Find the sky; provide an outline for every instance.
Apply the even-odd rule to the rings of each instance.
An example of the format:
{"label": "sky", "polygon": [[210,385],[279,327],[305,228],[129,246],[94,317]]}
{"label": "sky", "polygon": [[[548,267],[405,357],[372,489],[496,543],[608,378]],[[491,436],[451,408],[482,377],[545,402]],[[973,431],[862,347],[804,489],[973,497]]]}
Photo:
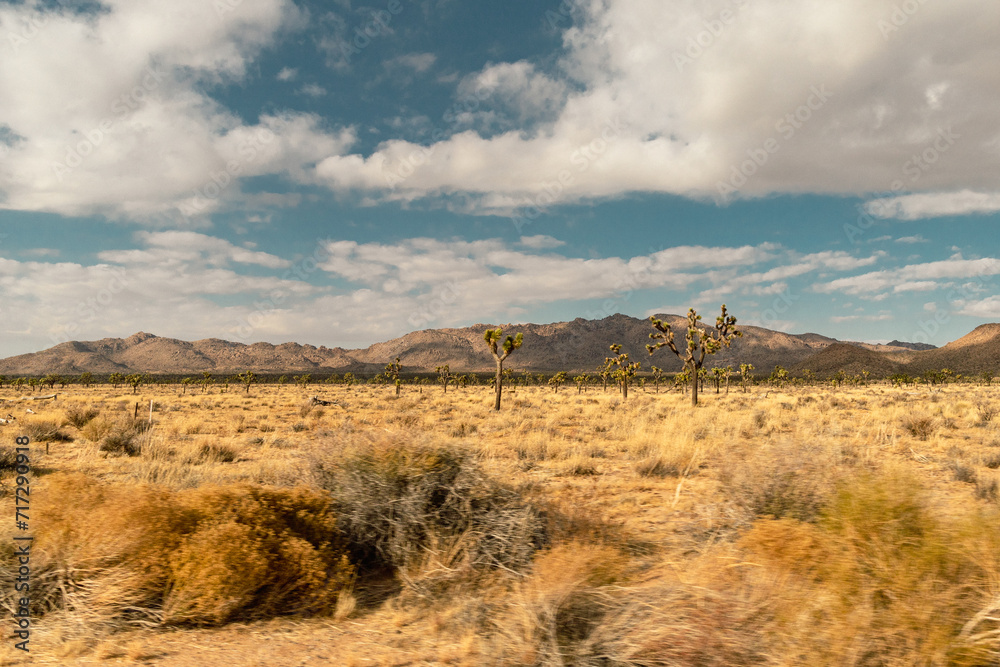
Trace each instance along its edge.
{"label": "sky", "polygon": [[723,302],[739,322],[795,333],[816,332],[846,340],[948,343],[983,323],[1000,320],[1000,123],[1000,4],[992,0],[527,0],[377,0],[366,5],[346,0],[27,0],[0,5],[0,357],[41,350],[65,341],[125,337],[138,331],[179,338],[362,347],[419,329],[688,312],[693,306],[711,323]]}

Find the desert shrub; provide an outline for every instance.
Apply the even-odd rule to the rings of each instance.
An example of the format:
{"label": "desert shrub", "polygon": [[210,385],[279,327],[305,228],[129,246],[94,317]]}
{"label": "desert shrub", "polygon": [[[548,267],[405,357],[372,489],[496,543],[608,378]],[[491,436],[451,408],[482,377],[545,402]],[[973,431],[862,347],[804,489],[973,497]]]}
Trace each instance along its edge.
{"label": "desert shrub", "polygon": [[975,405],[978,416],[981,423],[990,423],[996,416],[998,412],[997,406],[989,401],[978,400]]}
{"label": "desert shrub", "polygon": [[937,428],[937,423],[934,418],[926,416],[909,415],[902,420],[902,427],[913,436],[921,440],[927,440],[930,435],[932,435]]}
{"label": "desert shrub", "polygon": [[349,539],[356,562],[372,568],[386,567],[404,568],[432,543],[444,543],[461,538],[460,550],[468,567],[518,569],[528,563],[534,551],[546,542],[545,527],[537,510],[523,500],[517,492],[486,477],[475,462],[464,453],[444,446],[377,443],[359,447],[334,464],[317,464],[317,477],[332,494],[342,529]]}
{"label": "desert shrub", "polygon": [[1000,484],[996,478],[982,479],[977,480],[975,494],[977,498],[988,501],[995,502],[1000,501]]}
{"label": "desert shrub", "polygon": [[[1000,534],[995,516],[975,513],[964,516],[936,516],[918,479],[904,474],[863,475],[840,482],[817,521],[809,525],[790,519],[758,521],[740,542],[753,562],[765,566],[765,574],[783,579],[789,592],[778,603],[777,617],[784,625],[778,630],[795,648],[801,664],[920,664],[979,665],[1000,647],[996,634],[997,624],[985,611],[993,597]],[[794,619],[811,619],[804,627]]]}
{"label": "desert shrub", "polygon": [[724,460],[720,464],[719,477],[723,492],[738,507],[753,517],[793,518],[802,521],[811,521],[815,519],[831,491],[833,478],[836,473],[836,466],[831,453],[818,447],[781,443],[754,452],[745,458]]}
{"label": "desert shrub", "polygon": [[496,664],[602,666],[636,667],[690,665],[727,667],[768,664],[764,631],[771,622],[771,615],[759,592],[742,582],[739,573],[713,567],[711,573],[685,585],[672,576],[649,585],[628,585],[629,564],[622,553],[605,545],[570,542],[538,555],[528,579],[515,585],[511,595],[494,615],[488,634],[490,656]]}
{"label": "desert shrub", "polygon": [[32,420],[21,425],[21,433],[30,438],[32,442],[70,442],[74,439],[65,433],[59,430],[59,424],[53,421],[45,420]]}
{"label": "desert shrub", "polygon": [[73,405],[66,410],[66,419],[68,423],[79,429],[81,429],[100,414],[100,410],[94,408],[77,405]]}
{"label": "desert shrub", "polygon": [[640,475],[646,477],[677,477],[681,475],[683,471],[676,461],[671,460],[661,455],[654,455],[638,461],[634,465],[634,470]]}
{"label": "desert shrub", "polygon": [[115,454],[123,454],[129,456],[137,456],[141,453],[142,447],[140,436],[151,428],[148,421],[141,419],[136,420],[129,417],[120,420],[108,430],[107,434],[101,439],[99,451]]}
{"label": "desert shrub", "polygon": [[212,443],[206,443],[200,448],[198,457],[200,462],[209,462],[230,463],[236,460],[237,456],[237,452],[228,446]]}
{"label": "desert shrub", "polygon": [[39,590],[32,588],[37,615],[59,609],[78,618],[87,628],[117,629],[128,624],[219,624],[235,619],[253,619],[285,614],[333,612],[338,593],[353,574],[327,495],[303,489],[275,489],[245,485],[203,488],[174,492],[156,486],[110,486],[81,475],[54,474],[39,503],[36,542]]}
{"label": "desert shrub", "polygon": [[985,458],[984,463],[985,467],[992,469],[996,469],[1000,468],[1000,454],[994,454]]}
{"label": "desert shrub", "polygon": [[16,470],[17,465],[17,453],[14,447],[0,447],[0,472],[12,472]]}
{"label": "desert shrub", "polygon": [[563,462],[558,468],[558,474],[577,476],[589,476],[599,474],[600,470],[591,458],[580,454],[575,454]]}
{"label": "desert shrub", "polygon": [[949,463],[949,469],[951,470],[953,479],[956,481],[967,483],[975,483],[976,479],[976,473],[974,468],[958,461],[953,461]]}

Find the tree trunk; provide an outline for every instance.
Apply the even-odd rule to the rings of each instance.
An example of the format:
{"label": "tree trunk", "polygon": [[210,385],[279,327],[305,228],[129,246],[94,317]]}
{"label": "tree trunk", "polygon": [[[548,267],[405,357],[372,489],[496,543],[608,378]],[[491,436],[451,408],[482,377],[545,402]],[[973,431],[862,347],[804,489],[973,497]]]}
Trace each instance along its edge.
{"label": "tree trunk", "polygon": [[623,380],[622,383],[622,389],[623,401],[627,400],[628,394],[628,385],[627,380]]}
{"label": "tree trunk", "polygon": [[691,406],[693,407],[697,406],[698,402],[699,379],[698,374],[698,369],[693,369],[691,384]]}
{"label": "tree trunk", "polygon": [[397,398],[399,397],[400,393],[400,384],[398,380],[396,381],[395,390],[395,394]]}
{"label": "tree trunk", "polygon": [[498,360],[497,363],[497,368],[495,380],[495,401],[494,410],[499,411],[501,406],[502,384],[502,362]]}

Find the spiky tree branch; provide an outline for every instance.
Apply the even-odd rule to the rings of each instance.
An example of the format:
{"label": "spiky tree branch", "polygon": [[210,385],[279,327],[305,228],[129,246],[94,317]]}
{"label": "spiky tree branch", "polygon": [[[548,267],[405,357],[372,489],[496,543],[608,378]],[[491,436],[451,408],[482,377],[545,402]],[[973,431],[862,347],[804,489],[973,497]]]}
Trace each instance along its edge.
{"label": "spiky tree branch", "polygon": [[742,336],[742,332],[736,329],[736,318],[728,314],[724,303],[714,329],[699,326],[700,317],[693,308],[689,308],[685,350],[683,354],[676,346],[674,340],[674,332],[668,324],[651,315],[650,320],[656,332],[650,334],[650,338],[659,342],[646,346],[650,356],[661,347],[668,347],[684,364],[686,370],[691,372],[692,406],[697,406],[698,394],[699,372],[702,368],[706,355],[714,354],[724,347],[729,347],[733,338]]}
{"label": "spiky tree branch", "polygon": [[494,410],[499,411],[501,406],[502,384],[503,363],[512,352],[520,348],[523,343],[523,333],[518,333],[512,338],[509,334],[500,344],[503,333],[501,328],[487,329],[484,334],[484,340],[487,344],[496,362],[497,367],[495,379],[495,399]]}

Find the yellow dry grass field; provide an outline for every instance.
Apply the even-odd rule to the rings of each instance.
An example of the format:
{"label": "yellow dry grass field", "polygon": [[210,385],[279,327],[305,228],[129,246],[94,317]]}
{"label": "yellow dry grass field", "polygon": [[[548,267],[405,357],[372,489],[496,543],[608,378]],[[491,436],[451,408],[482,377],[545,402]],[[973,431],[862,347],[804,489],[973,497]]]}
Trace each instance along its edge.
{"label": "yellow dry grass field", "polygon": [[[970,385],[906,388],[874,383],[866,387],[754,387],[750,393],[705,391],[696,410],[681,393],[632,388],[626,402],[614,391],[532,388],[505,392],[503,410],[494,413],[490,388],[404,387],[399,398],[385,386],[252,386],[250,393],[153,385],[139,391],[71,387],[55,400],[7,404],[17,421],[0,429],[2,446],[13,449],[16,434],[32,436],[33,624],[30,656],[3,642],[0,664],[297,666],[302,665],[868,665],[1000,665],[1000,415],[1000,389]],[[15,473],[5,467],[2,477],[6,544],[12,544]],[[5,605],[12,604],[12,572],[3,579]],[[309,406],[312,394],[338,404]]]}

